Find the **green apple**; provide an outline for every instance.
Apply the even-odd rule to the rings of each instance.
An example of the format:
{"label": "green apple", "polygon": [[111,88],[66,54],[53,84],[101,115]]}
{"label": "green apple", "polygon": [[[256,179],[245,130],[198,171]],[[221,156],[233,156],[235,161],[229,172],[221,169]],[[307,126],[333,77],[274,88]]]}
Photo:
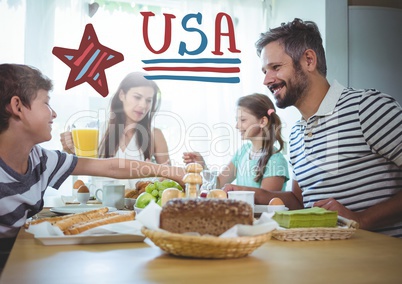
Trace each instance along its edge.
{"label": "green apple", "polygon": [[161,183],[164,189],[169,188],[176,188],[182,191],[183,190],[181,186],[175,181],[168,179],[164,180]]}
{"label": "green apple", "polygon": [[143,192],[137,197],[135,205],[138,208],[145,208],[153,199],[156,203],[156,196],[155,198],[152,194],[145,192]]}

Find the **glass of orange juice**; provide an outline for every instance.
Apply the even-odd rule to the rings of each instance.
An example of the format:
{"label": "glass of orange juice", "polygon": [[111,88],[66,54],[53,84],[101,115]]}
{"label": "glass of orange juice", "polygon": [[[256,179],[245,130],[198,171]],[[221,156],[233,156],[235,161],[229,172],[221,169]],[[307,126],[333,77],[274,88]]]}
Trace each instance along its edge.
{"label": "glass of orange juice", "polygon": [[74,144],[75,152],[77,156],[86,157],[90,157],[94,158],[98,157],[98,153],[97,148],[98,150],[99,134],[99,124],[97,120],[93,119],[81,119],[77,121],[72,125],[72,136]]}

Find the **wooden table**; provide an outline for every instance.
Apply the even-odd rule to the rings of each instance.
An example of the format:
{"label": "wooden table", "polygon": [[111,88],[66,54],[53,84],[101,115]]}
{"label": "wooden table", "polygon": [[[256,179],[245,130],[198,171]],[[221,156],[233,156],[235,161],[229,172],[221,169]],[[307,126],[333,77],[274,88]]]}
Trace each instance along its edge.
{"label": "wooden table", "polygon": [[23,230],[21,230],[0,279],[0,284],[19,283],[39,284],[82,283],[184,283],[196,284],[229,283],[386,283],[402,283],[402,240],[362,230],[358,230],[349,240],[298,242],[284,242],[276,240],[269,241],[246,258],[219,260],[187,259],[172,256],[146,242],[134,243],[52,246],[44,246]]}

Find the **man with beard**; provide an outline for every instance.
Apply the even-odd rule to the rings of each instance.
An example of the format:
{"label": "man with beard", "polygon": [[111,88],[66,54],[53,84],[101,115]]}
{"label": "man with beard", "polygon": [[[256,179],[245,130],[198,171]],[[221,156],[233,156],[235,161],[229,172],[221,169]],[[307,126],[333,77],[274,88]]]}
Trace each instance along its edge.
{"label": "man with beard", "polygon": [[[341,216],[357,221],[362,228],[402,238],[402,108],[393,98],[374,89],[358,90],[344,87],[335,81],[331,86],[326,78],[326,59],[321,36],[316,23],[297,19],[262,34],[256,45],[262,64],[262,70],[265,75],[264,83],[272,93],[279,108],[294,106],[300,111],[302,117],[292,129],[290,137],[290,163],[293,169],[292,192],[261,192],[255,196],[255,204],[266,204],[274,197],[280,197],[289,209],[298,209],[316,206],[335,211]],[[245,188],[227,184],[224,191],[239,190],[249,190]]]}

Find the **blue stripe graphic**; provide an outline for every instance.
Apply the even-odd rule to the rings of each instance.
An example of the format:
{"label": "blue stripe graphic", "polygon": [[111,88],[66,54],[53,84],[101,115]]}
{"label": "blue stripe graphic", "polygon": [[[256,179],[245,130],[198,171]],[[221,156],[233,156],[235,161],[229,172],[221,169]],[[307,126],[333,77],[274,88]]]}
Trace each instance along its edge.
{"label": "blue stripe graphic", "polygon": [[240,81],[239,77],[209,77],[189,76],[183,76],[163,75],[159,75],[155,76],[143,76],[149,80],[159,80],[163,79],[172,80],[193,81],[205,82],[224,83],[239,83]]}
{"label": "blue stripe graphic", "polygon": [[98,55],[99,55],[100,51],[98,48],[95,53],[94,53],[90,59],[85,65],[78,75],[75,81],[79,80],[88,70],[91,65],[95,60]]}
{"label": "blue stripe graphic", "polygon": [[237,58],[232,59],[226,58],[217,58],[219,59],[211,58],[199,58],[197,59],[160,59],[142,60],[143,63],[147,64],[168,63],[206,63],[227,64],[237,64],[241,63],[241,60]]}

